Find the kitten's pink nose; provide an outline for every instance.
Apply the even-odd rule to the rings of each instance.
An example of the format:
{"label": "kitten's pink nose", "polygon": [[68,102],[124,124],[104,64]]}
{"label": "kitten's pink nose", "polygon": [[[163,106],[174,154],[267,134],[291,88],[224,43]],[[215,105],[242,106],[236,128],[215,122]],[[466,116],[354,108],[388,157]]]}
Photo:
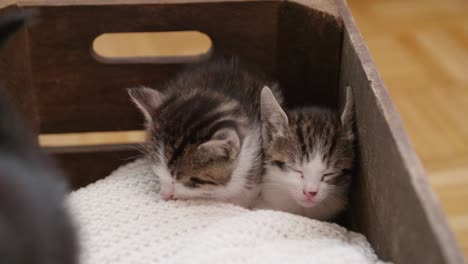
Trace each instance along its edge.
{"label": "kitten's pink nose", "polygon": [[317,192],[307,192],[304,190],[303,189],[303,193],[306,197],[306,198],[310,200],[311,199],[315,196],[316,196]]}

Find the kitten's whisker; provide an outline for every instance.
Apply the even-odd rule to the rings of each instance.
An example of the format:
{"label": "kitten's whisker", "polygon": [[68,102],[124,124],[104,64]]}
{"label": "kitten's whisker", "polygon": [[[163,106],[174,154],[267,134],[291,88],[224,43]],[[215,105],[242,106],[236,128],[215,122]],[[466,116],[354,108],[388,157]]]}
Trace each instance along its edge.
{"label": "kitten's whisker", "polygon": [[132,145],[128,146],[129,149],[137,151],[142,153],[146,153],[147,151],[147,149],[146,144],[140,144],[136,145]]}
{"label": "kitten's whisker", "polygon": [[346,146],[348,147],[340,148],[338,152],[333,153],[333,156],[336,156],[340,155],[346,151],[351,149],[355,147],[353,146]]}
{"label": "kitten's whisker", "polygon": [[359,143],[351,143],[353,144],[349,144],[345,147],[341,149],[344,149],[346,150],[351,149],[357,147],[361,146],[360,145]]}
{"label": "kitten's whisker", "polygon": [[144,158],[144,155],[142,154],[137,154],[139,155],[135,155],[125,158],[121,159],[125,161],[138,159],[140,158]]}

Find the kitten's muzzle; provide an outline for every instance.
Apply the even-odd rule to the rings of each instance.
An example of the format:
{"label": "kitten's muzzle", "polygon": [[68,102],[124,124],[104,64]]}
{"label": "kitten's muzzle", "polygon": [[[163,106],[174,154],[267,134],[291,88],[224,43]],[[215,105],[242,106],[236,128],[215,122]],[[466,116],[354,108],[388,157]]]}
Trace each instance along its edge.
{"label": "kitten's muzzle", "polygon": [[306,200],[312,200],[314,196],[315,197],[317,194],[317,192],[308,192],[304,190],[303,191],[304,196],[308,199]]}

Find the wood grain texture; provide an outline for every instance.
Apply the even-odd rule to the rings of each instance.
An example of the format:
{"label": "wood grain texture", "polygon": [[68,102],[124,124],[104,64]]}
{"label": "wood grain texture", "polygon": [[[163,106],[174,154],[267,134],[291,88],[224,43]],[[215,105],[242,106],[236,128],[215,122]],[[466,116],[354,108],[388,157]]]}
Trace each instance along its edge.
{"label": "wood grain texture", "polygon": [[463,263],[463,260],[441,209],[431,190],[420,161],[415,154],[403,128],[401,120],[377,71],[359,32],[343,4],[342,10],[346,31],[343,43],[341,85],[343,91],[347,84],[353,87],[356,103],[356,120],[359,143],[358,176],[353,183],[352,194],[352,225],[365,234],[378,254],[383,258],[398,263]]}
{"label": "wood grain texture", "polygon": [[[336,106],[336,98],[341,29],[334,17],[320,11],[308,10],[297,4],[265,1],[239,3],[235,2],[217,3],[110,6],[40,6],[41,20],[29,30],[31,50],[33,85],[37,91],[37,101],[41,119],[40,127],[42,133],[55,133],[89,131],[129,130],[137,128],[143,121],[129,101],[125,89],[137,85],[144,85],[159,88],[177,72],[181,70],[182,65],[148,64],[101,64],[90,55],[90,45],[99,34],[114,32],[133,32],[198,30],[209,35],[213,41],[215,56],[236,54],[248,62],[253,62],[269,75],[276,76],[281,72],[279,80],[287,87],[292,87],[289,98],[293,104],[318,103],[329,106]],[[283,68],[277,69],[279,60]],[[282,34],[278,36],[278,24]],[[71,33],[70,28],[76,29]]]}
{"label": "wood grain texture", "polygon": [[466,79],[468,75],[468,2],[455,0],[440,1],[426,0],[395,1],[390,0],[349,0],[349,4],[361,31],[399,112],[412,143],[421,159],[428,174],[428,179],[441,202],[450,224],[467,258],[468,254],[468,206],[465,202],[468,197],[468,124],[468,83]]}
{"label": "wood grain texture", "polygon": [[55,148],[45,148],[45,151],[49,153],[56,161],[58,166],[64,171],[66,172],[70,187],[74,190],[87,185],[105,177],[121,165],[131,161],[140,156],[140,154],[133,145],[102,145],[100,146],[71,147]]}
{"label": "wood grain texture", "polygon": [[[252,0],[53,0],[55,1],[47,0],[0,0],[0,7],[5,7],[10,5],[29,6],[66,6],[89,5],[124,5],[147,4],[176,3],[195,3],[200,2],[204,3],[215,2],[247,2]],[[306,0],[289,0],[289,2],[293,2],[307,6],[314,9],[336,17],[338,16],[338,10],[336,7],[334,0],[316,0],[312,1]]]}
{"label": "wood grain texture", "polygon": [[332,16],[317,10],[307,8],[296,3],[284,2],[281,7],[279,14],[278,35],[278,54],[279,80],[282,88],[285,92],[285,101],[289,104],[296,106],[303,106],[312,104],[335,108],[337,104],[337,98],[342,34],[343,28],[341,21]]}
{"label": "wood grain texture", "polygon": [[[22,28],[11,37],[0,50],[0,80],[7,91],[1,95],[3,96],[7,95],[9,100],[13,104],[22,117],[29,121],[29,126],[38,131],[39,127],[39,115],[37,111],[35,94],[32,88],[32,77],[30,67],[30,61],[28,41],[28,35],[26,29]],[[13,6],[9,8],[0,10],[0,15],[18,11],[18,7]]]}
{"label": "wood grain texture", "polygon": [[38,106],[41,117],[41,133],[54,133],[92,131],[129,130],[140,128],[143,122],[140,115],[128,99],[126,88],[141,85],[159,88],[183,67],[179,64],[165,65],[143,64],[101,64],[90,55],[91,44],[98,35],[109,32],[136,32],[190,30],[199,30],[209,35],[213,42],[216,55],[224,55],[237,54],[248,61],[253,61],[271,75],[276,71],[276,31],[278,2],[257,2],[239,3],[167,4],[155,5],[44,7],[39,8],[41,20],[29,30],[32,62],[33,85],[37,91]]}

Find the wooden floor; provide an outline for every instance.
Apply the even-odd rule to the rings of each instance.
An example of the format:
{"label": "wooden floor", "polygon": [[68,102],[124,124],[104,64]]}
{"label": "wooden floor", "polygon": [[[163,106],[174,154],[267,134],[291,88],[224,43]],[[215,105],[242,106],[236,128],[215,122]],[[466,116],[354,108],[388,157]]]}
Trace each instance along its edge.
{"label": "wooden floor", "polygon": [[438,195],[466,257],[468,257],[468,0],[348,0],[356,21],[367,43],[379,70],[400,113],[410,138],[428,173],[430,182]]}

